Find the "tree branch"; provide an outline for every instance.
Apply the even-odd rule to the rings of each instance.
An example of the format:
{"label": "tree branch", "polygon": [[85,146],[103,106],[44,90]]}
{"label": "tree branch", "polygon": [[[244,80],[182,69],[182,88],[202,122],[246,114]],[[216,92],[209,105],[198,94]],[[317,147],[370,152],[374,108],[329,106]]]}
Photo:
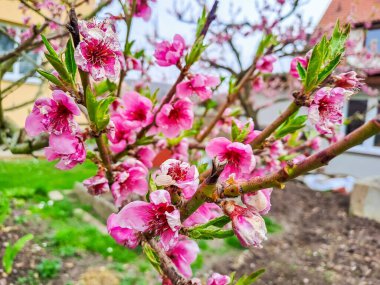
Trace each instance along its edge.
{"label": "tree branch", "polygon": [[220,196],[221,198],[226,197],[236,197],[244,193],[248,193],[271,187],[278,187],[282,188],[286,182],[308,172],[328,164],[331,160],[354,146],[360,144],[365,140],[374,135],[378,134],[380,131],[380,116],[370,121],[355,130],[341,140],[331,145],[325,149],[310,156],[298,164],[294,165],[290,164],[277,172],[261,177],[256,177],[246,182],[233,184],[226,187],[221,191]]}

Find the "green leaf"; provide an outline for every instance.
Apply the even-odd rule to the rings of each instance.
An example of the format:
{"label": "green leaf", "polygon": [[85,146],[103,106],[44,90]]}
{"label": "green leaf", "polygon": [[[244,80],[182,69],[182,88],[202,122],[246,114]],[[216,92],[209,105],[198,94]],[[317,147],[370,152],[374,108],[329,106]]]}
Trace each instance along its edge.
{"label": "green leaf", "polygon": [[65,56],[65,63],[67,70],[71,75],[73,80],[75,80],[76,70],[77,72],[77,67],[74,56],[74,50],[73,46],[72,39],[70,38],[67,43],[66,47]]}
{"label": "green leaf", "polygon": [[296,112],[289,117],[288,117],[286,121],[275,131],[274,135],[276,139],[277,139],[281,138],[302,128],[306,125],[306,122],[308,117],[307,115],[303,115],[297,116],[298,112]]}
{"label": "green leaf", "polygon": [[38,73],[49,81],[58,86],[62,86],[62,83],[57,77],[50,73],[46,72],[42,70],[37,70]]}
{"label": "green leaf", "polygon": [[86,105],[90,121],[94,123],[95,123],[96,117],[97,105],[97,101],[89,85],[86,90]]}
{"label": "green leaf", "polygon": [[256,281],[264,272],[265,274],[265,269],[260,269],[256,271],[247,276],[248,275],[244,275],[234,284],[237,285],[250,285]]}
{"label": "green leaf", "polygon": [[211,220],[208,222],[202,225],[196,227],[194,228],[201,229],[206,228],[210,226],[212,226],[216,227],[221,228],[226,225],[226,224],[230,222],[230,218],[228,216],[222,215],[224,216],[221,216]]}
{"label": "green leaf", "polygon": [[4,195],[1,195],[0,198],[0,226],[2,225],[7,218],[11,212],[11,210],[9,198]]}
{"label": "green leaf", "polygon": [[5,250],[3,255],[2,262],[4,269],[7,274],[10,274],[12,271],[14,260],[19,252],[24,248],[27,242],[31,240],[34,236],[31,234],[27,234],[16,241],[14,245],[8,245]]}
{"label": "green leaf", "polygon": [[302,81],[304,81],[306,77],[306,71],[304,67],[299,63],[301,62],[297,62],[297,70],[300,77]]}
{"label": "green leaf", "polygon": [[54,68],[58,73],[62,79],[64,81],[68,83],[72,83],[72,79],[66,68],[59,58],[53,56],[49,54],[45,53],[46,58],[49,62]]}
{"label": "green leaf", "polygon": [[278,44],[276,37],[272,34],[266,34],[268,35],[264,35],[260,43],[256,52],[256,58],[258,58],[262,56],[267,48],[271,46],[274,46]]}
{"label": "green leaf", "polygon": [[50,55],[54,57],[58,58],[58,55],[54,49],[44,35],[41,34],[41,37],[44,44]]}
{"label": "green leaf", "polygon": [[209,99],[204,102],[204,107],[205,105],[206,110],[209,110],[214,108],[217,107],[218,103],[215,100]]}
{"label": "green leaf", "polygon": [[155,139],[154,140],[154,136],[147,136],[140,138],[136,143],[136,145],[140,145],[139,146],[143,145],[147,145],[153,143]]}
{"label": "green leaf", "polygon": [[117,88],[117,87],[116,83],[109,81],[111,80],[106,79],[106,80],[99,82],[101,83],[95,84],[94,89],[97,96],[100,96],[106,93],[106,92],[110,92],[110,93],[114,92]]}
{"label": "green leaf", "polygon": [[204,45],[203,42],[204,36],[199,36],[193,45],[191,50],[185,57],[185,61],[187,66],[191,66],[193,64],[197,61],[198,61],[201,55],[205,50],[208,46],[209,45]]}
{"label": "green leaf", "polygon": [[274,220],[266,216],[263,216],[263,218],[265,222],[267,230],[269,234],[278,233],[278,232],[282,231],[282,226],[274,221]]}
{"label": "green leaf", "polygon": [[327,66],[319,73],[318,78],[318,82],[321,83],[333,72],[338,65],[341,59],[342,55],[343,54],[338,54],[333,60],[329,62]]}
{"label": "green leaf", "polygon": [[236,139],[238,136],[240,132],[240,131],[237,125],[234,120],[232,120],[231,131],[231,135],[232,141],[236,141]]}
{"label": "green leaf", "polygon": [[198,18],[197,23],[196,33],[196,37],[199,37],[201,32],[202,31],[207,19],[207,14],[206,7],[204,6],[202,11],[202,15]]}
{"label": "green leaf", "polygon": [[160,266],[160,261],[157,254],[147,243],[143,243],[143,251],[149,261],[157,271],[161,274],[162,274],[162,270]]}
{"label": "green leaf", "polygon": [[191,238],[196,239],[204,239],[208,240],[209,239],[213,239],[217,238],[222,239],[233,236],[234,234],[233,230],[223,230],[215,226],[210,226],[206,228],[198,227],[190,228],[188,231],[187,235]]}

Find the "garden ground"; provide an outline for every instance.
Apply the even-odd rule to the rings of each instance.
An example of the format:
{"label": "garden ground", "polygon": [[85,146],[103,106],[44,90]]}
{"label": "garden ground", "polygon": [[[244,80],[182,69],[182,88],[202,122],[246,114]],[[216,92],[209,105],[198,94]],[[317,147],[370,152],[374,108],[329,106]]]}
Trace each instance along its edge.
{"label": "garden ground", "polygon": [[[0,225],[3,219],[5,224],[0,229],[0,251],[2,256],[5,246],[28,233],[34,234],[34,239],[28,243],[15,260],[13,272],[7,276],[0,267],[0,284],[55,284],[60,285],[77,284],[96,285],[159,284],[157,276],[149,263],[140,255],[141,251],[130,251],[119,246],[109,237],[99,232],[95,227],[82,222],[79,209],[95,215],[89,207],[81,204],[69,197],[65,189],[70,189],[75,181],[80,181],[92,175],[97,170],[90,164],[85,164],[67,172],[55,170],[50,162],[33,160],[0,162]],[[284,191],[276,190],[273,195],[271,217],[282,226],[281,232],[276,224],[269,224],[270,232],[277,232],[269,237],[262,249],[242,250],[235,238],[224,241],[202,241],[198,243],[204,251],[193,266],[198,275],[207,275],[211,269],[224,273],[236,270],[238,274],[247,273],[264,267],[268,270],[257,284],[314,284],[361,285],[380,284],[380,227],[378,223],[348,215],[349,198],[335,193],[322,193],[310,191],[299,183],[291,183]],[[59,201],[51,201],[47,193],[52,190],[61,190],[65,197]],[[8,205],[12,210],[7,213]]]}

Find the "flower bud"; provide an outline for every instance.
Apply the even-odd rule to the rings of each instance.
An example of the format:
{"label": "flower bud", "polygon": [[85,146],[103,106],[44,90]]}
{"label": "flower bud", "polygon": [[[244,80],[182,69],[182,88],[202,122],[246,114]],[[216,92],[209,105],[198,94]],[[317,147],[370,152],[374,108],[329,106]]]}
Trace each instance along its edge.
{"label": "flower bud", "polygon": [[242,197],[242,201],[251,211],[259,213],[260,215],[264,215],[268,213],[271,207],[270,198],[273,189],[271,188],[267,188],[269,189],[264,189],[256,192],[244,194]]}
{"label": "flower bud", "polygon": [[222,204],[225,214],[231,218],[232,223],[232,227],[237,237],[241,243],[245,247],[251,247],[249,246],[261,247],[261,242],[266,239],[266,234],[267,232],[265,222],[259,214],[251,212],[249,209],[237,205],[232,201],[227,201]]}

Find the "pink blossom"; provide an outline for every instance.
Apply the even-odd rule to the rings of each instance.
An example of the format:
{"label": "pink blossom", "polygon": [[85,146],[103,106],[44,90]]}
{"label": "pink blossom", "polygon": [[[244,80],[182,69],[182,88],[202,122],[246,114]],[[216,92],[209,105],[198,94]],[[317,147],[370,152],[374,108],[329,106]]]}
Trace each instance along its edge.
{"label": "pink blossom", "polygon": [[175,244],[178,239],[178,232],[181,225],[179,212],[171,203],[170,193],[165,190],[156,190],[150,194],[150,203],[142,201],[134,201],[126,205],[118,214],[118,219],[117,224],[122,227],[130,228],[140,232],[142,232],[161,237],[161,243],[165,250],[169,250]]}
{"label": "pink blossom", "polygon": [[27,118],[25,124],[25,129],[28,135],[33,137],[38,135],[42,132],[46,132],[57,135],[65,133],[75,133],[78,124],[74,120],[74,116],[80,116],[80,110],[72,98],[68,96],[61,90],[54,90],[52,96],[54,98],[41,98],[37,99],[31,113]]}
{"label": "pink blossom", "polygon": [[338,75],[334,76],[335,84],[336,87],[339,87],[347,89],[356,89],[360,87],[361,85],[361,78],[359,78],[357,77],[357,73],[354,71],[349,71],[351,72],[342,73]]}
{"label": "pink blossom", "polygon": [[185,41],[184,41],[183,37],[177,34],[173,37],[173,42],[171,43],[168,41],[164,41],[156,45],[154,56],[156,59],[157,64],[161,66],[167,66],[176,65],[182,56],[186,47]]}
{"label": "pink blossom", "polygon": [[197,243],[193,240],[190,240],[183,236],[181,236],[176,244],[169,249],[166,253],[173,262],[176,267],[181,274],[186,278],[190,278],[192,275],[191,263],[195,261],[200,250]]}
{"label": "pink blossom", "polygon": [[124,110],[123,108],[122,114],[125,118],[137,128],[144,127],[148,125],[153,122],[152,104],[151,100],[145,97],[134,91],[126,92],[122,99]]}
{"label": "pink blossom", "polygon": [[161,164],[160,168],[155,174],[155,182],[158,186],[162,186],[166,187],[171,186],[175,186],[181,189],[186,193],[189,192],[194,193],[200,183],[198,178],[199,174],[197,169],[194,165],[190,165],[189,163],[173,159],[169,159]]}
{"label": "pink blossom", "polygon": [[339,87],[331,89],[331,88],[325,87],[318,90],[315,94],[312,102],[309,109],[308,116],[311,123],[315,125],[318,132],[322,134],[333,134],[336,125],[342,124],[342,120],[343,116],[342,112],[345,95],[345,89]]}
{"label": "pink blossom", "polygon": [[237,205],[232,201],[225,202],[223,207],[225,214],[231,218],[233,230],[243,247],[248,247],[253,246],[257,247],[261,247],[261,242],[266,239],[266,234],[267,232],[265,223],[263,219],[259,214],[251,212],[249,209]]}
{"label": "pink blossom", "polygon": [[175,145],[172,149],[173,154],[172,154],[171,158],[183,161],[188,161],[189,153],[188,155],[189,145],[188,139],[185,138],[181,140],[179,144]]}
{"label": "pink blossom", "polygon": [[301,78],[300,77],[297,68],[297,64],[300,63],[300,65],[306,69],[308,65],[308,59],[305,57],[300,57],[300,56],[292,59],[290,66],[290,72],[291,76],[297,79]]}
{"label": "pink blossom", "polygon": [[[152,10],[150,6],[148,6],[148,0],[136,0],[134,16],[141,18],[145,21],[147,21],[149,20],[151,16]],[[129,0],[130,5],[133,5],[133,0]],[[155,2],[155,1],[156,0],[152,1]]]}
{"label": "pink blossom", "polygon": [[107,221],[107,229],[109,234],[114,238],[117,243],[132,249],[136,248],[140,242],[140,239],[138,235],[138,232],[130,228],[123,226],[121,226],[119,214],[114,214],[114,213],[109,216],[109,217]]}
{"label": "pink blossom", "polygon": [[167,137],[172,138],[178,136],[182,130],[186,130],[191,128],[193,123],[194,115],[192,108],[192,104],[190,100],[186,98],[178,100],[172,104],[165,104],[157,115],[156,121],[160,131]]}
{"label": "pink blossom", "polygon": [[247,174],[251,172],[255,165],[255,160],[253,154],[252,149],[250,145],[246,145],[242,143],[229,141],[227,138],[222,137],[218,137],[211,140],[207,145],[205,150],[209,157],[217,157],[219,161],[226,161],[227,163],[220,177],[225,180],[231,174],[235,174],[237,179],[241,177],[243,174]]}
{"label": "pink blossom", "polygon": [[273,64],[276,60],[276,58],[272,55],[267,55],[258,59],[257,64],[256,62],[256,67],[260,72],[265,73],[271,73],[273,70]]}
{"label": "pink blossom", "polygon": [[273,189],[272,188],[269,188],[261,190],[251,193],[249,193],[242,195],[242,201],[247,207],[249,209],[253,212],[257,212],[261,215],[263,215],[267,214],[270,210],[271,206],[270,197]]}
{"label": "pink blossom", "polygon": [[142,69],[141,62],[135,58],[130,56],[128,56],[126,60],[126,66],[127,70],[134,70],[141,71]]}
{"label": "pink blossom", "polygon": [[[221,210],[218,205],[217,205],[213,203],[204,203],[188,218],[184,221],[183,225],[189,227],[197,225],[206,223],[211,220],[221,215],[222,214]],[[189,198],[191,197],[186,197]]]}
{"label": "pink blossom", "polygon": [[78,134],[74,136],[65,132],[64,134],[60,135],[51,134],[49,138],[49,147],[45,147],[45,155],[48,161],[52,161],[57,159],[61,159],[60,160],[55,167],[62,170],[67,170],[72,168],[79,164],[83,163],[86,158],[86,153],[84,144],[82,139],[80,135]]}
{"label": "pink blossom", "polygon": [[207,281],[207,285],[226,285],[230,284],[231,279],[230,277],[226,275],[222,275],[218,273],[213,273],[209,279]]}
{"label": "pink blossom", "polygon": [[115,113],[111,115],[110,127],[111,126],[108,130],[107,136],[111,143],[110,148],[113,152],[118,153],[122,151],[126,148],[127,144],[133,144],[136,140],[136,133],[134,129],[135,126],[130,122],[125,119],[121,114]]}
{"label": "pink blossom", "polygon": [[198,95],[202,101],[206,100],[211,98],[212,94],[211,88],[217,87],[220,82],[219,77],[205,75],[197,74],[192,76],[191,76],[189,80],[179,83],[176,87],[176,94],[181,97],[189,97],[194,93]]}
{"label": "pink blossom", "polygon": [[79,68],[85,72],[89,72],[95,81],[99,81],[107,78],[111,80],[117,80],[121,70],[125,69],[125,59],[115,33],[113,25],[108,24],[104,21],[100,23],[88,22],[80,21],[80,31],[83,37],[83,38],[77,47],[74,54],[76,62]]}
{"label": "pink blossom", "polygon": [[96,175],[83,181],[83,185],[87,188],[88,192],[92,195],[99,195],[109,191],[109,186],[108,181],[104,174],[104,170],[100,170]]}
{"label": "pink blossom", "polygon": [[147,168],[143,164],[143,163],[133,158],[129,158],[122,163],[117,166],[114,172],[114,182],[111,187],[111,191],[113,196],[115,205],[119,208],[127,198],[133,193],[141,196],[145,195],[148,191],[148,187],[147,176],[148,172]]}
{"label": "pink blossom", "polygon": [[262,76],[258,76],[260,77],[256,77],[252,82],[252,88],[255,92],[259,92],[263,90],[264,88],[264,81]]}
{"label": "pink blossom", "polygon": [[150,146],[142,146],[138,148],[136,154],[136,158],[138,158],[147,168],[151,168],[153,166],[152,162],[154,158],[156,155],[155,150],[154,152]]}

